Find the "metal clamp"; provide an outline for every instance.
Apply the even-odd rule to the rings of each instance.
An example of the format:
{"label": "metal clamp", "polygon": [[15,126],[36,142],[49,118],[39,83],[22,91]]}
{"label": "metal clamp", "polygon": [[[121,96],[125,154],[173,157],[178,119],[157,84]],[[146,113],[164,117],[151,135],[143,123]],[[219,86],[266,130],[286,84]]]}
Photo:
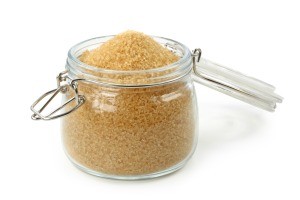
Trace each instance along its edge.
{"label": "metal clamp", "polygon": [[[83,95],[79,95],[78,92],[78,85],[77,80],[73,80],[67,76],[67,71],[66,71],[59,73],[59,74],[56,79],[57,81],[57,88],[47,92],[40,97],[31,105],[31,109],[34,114],[30,117],[34,120],[50,120],[58,118],[66,115],[69,114],[74,111],[78,108],[85,102],[85,98]],[[58,93],[65,93],[69,90],[67,89],[70,88],[74,90],[75,96],[70,99],[49,114],[47,115],[42,115],[42,112],[55,97]],[[71,109],[65,112],[60,114],[54,115],[56,113],[73,101],[75,101],[76,105]],[[52,95],[42,107],[38,110],[35,109],[35,106],[40,102],[46,97],[51,94],[53,94]]]}
{"label": "metal clamp", "polygon": [[200,78],[202,78],[202,76],[199,72],[198,74],[197,68],[197,64],[196,63],[200,61],[202,53],[202,50],[199,48],[197,48],[192,51],[192,55],[193,73]]}

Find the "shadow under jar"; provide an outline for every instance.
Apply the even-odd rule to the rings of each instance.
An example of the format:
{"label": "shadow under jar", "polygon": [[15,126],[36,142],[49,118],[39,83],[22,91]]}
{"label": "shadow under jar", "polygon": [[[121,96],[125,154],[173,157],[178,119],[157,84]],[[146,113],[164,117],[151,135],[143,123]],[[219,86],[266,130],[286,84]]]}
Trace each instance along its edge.
{"label": "shadow under jar", "polygon": [[[48,120],[61,117],[61,129],[64,148],[67,155],[73,164],[83,171],[100,177],[129,180],[152,178],[168,174],[181,168],[188,160],[194,152],[197,142],[198,120],[197,105],[193,81],[268,111],[274,111],[277,103],[281,103],[283,98],[274,93],[275,87],[262,81],[245,75],[202,58],[200,49],[195,49],[192,54],[187,47],[180,43],[169,39],[158,37],[152,37],[158,42],[180,57],[178,61],[172,64],[155,69],[132,71],[122,71],[103,69],[87,65],[78,60],[84,51],[95,49],[114,36],[106,36],[88,40],[74,46],[69,52],[65,72],[60,73],[57,79],[58,88],[46,93],[34,102],[30,109],[34,112],[32,119],[37,120],[41,119]],[[41,113],[58,93],[63,93],[63,104],[46,116]],[[43,99],[52,95],[44,105],[37,111],[36,107]]]}
{"label": "shadow under jar", "polygon": [[[121,71],[101,69],[89,66],[79,61],[78,57],[86,50],[90,50],[100,45],[112,37],[104,37],[86,41],[77,45],[70,50],[66,68],[71,79],[83,79],[77,82],[78,92],[85,97],[85,103],[77,110],[61,119],[62,138],[66,154],[75,165],[84,171],[94,175],[111,178],[126,179],[137,179],[160,176],[174,171],[183,166],[195,150],[197,139],[197,109],[193,83],[190,74],[192,67],[192,61],[190,51],[184,46],[164,38],[155,38],[158,42],[177,47],[172,49],[181,59],[176,63],[156,69],[137,71]],[[63,97],[63,102],[74,97],[73,90],[69,89]],[[64,110],[69,110],[76,105],[75,101],[66,106]]]}

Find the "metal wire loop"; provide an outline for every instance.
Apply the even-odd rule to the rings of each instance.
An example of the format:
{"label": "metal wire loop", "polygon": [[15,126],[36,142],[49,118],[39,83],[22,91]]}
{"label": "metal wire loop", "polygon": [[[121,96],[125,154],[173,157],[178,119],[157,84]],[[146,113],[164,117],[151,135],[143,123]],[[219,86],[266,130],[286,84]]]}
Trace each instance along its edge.
{"label": "metal wire loop", "polygon": [[[40,97],[31,105],[31,109],[34,114],[30,117],[34,120],[50,120],[58,118],[66,115],[69,114],[77,109],[85,102],[85,98],[83,95],[79,95],[78,92],[78,85],[77,80],[71,80],[67,75],[67,71],[66,71],[59,73],[59,74],[56,79],[57,81],[57,88],[49,91],[44,94]],[[68,91],[68,87],[74,90],[75,96],[71,98],[49,114],[47,115],[43,115],[42,113],[43,111],[55,97],[60,92],[64,94]],[[66,111],[60,114],[54,115],[56,113],[61,110],[75,100],[76,104],[76,105],[69,110]],[[49,95],[51,95],[51,96],[42,107],[38,110],[35,109],[36,105]],[[69,78],[70,82],[68,84],[68,80]]]}

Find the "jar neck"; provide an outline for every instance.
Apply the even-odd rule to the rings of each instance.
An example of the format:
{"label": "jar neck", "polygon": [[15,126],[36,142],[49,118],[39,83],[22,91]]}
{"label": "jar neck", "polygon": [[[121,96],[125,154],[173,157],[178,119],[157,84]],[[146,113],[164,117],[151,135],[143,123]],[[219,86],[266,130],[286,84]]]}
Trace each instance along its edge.
{"label": "jar neck", "polygon": [[180,57],[178,61],[169,65],[157,68],[145,70],[124,71],[116,70],[112,70],[94,67],[86,64],[80,61],[79,58],[84,51],[94,49],[106,42],[108,40],[115,36],[105,36],[87,40],[80,43],[76,45],[69,50],[68,57],[66,65],[66,69],[68,70],[68,75],[73,79],[78,79],[78,78],[101,84],[120,86],[133,87],[148,86],[168,83],[173,82],[180,79],[190,73],[192,68],[192,59],[190,50],[184,45],[180,43],[173,40],[168,39],[159,37],[154,37],[152,38],[161,44]]}

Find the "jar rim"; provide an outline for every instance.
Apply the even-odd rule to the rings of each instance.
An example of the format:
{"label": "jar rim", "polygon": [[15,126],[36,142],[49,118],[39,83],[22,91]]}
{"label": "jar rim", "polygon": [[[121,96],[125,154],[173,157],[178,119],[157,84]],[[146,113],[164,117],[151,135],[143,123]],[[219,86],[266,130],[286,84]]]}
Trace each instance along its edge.
{"label": "jar rim", "polygon": [[108,40],[114,37],[114,35],[98,37],[86,40],[77,44],[70,49],[68,53],[68,57],[66,67],[68,74],[73,80],[78,78],[83,79],[99,84],[103,84],[121,87],[138,87],[149,86],[171,82],[178,80],[190,73],[192,68],[192,64],[191,53],[189,49],[184,45],[176,41],[167,38],[152,36],[151,37],[159,43],[165,46],[169,49],[173,51],[180,56],[179,60],[171,64],[164,66],[156,68],[143,70],[116,70],[100,68],[93,66],[87,64],[82,62],[78,59],[83,52],[87,50],[91,50],[96,48],[100,45],[104,43]]}
{"label": "jar rim", "polygon": [[76,44],[76,45],[72,46],[68,52],[68,58],[72,60],[74,62],[79,65],[83,68],[96,72],[109,73],[115,73],[119,74],[126,73],[124,74],[133,73],[131,74],[146,73],[159,72],[171,69],[175,66],[184,62],[189,58],[191,57],[191,53],[188,47],[181,43],[171,39],[163,37],[155,36],[151,36],[152,38],[157,39],[161,39],[166,40],[170,42],[176,43],[177,45],[181,46],[184,52],[182,57],[180,59],[173,63],[161,67],[143,70],[118,70],[101,68],[86,64],[86,63],[80,61],[76,55],[75,57],[75,52],[78,47],[85,44],[95,40],[104,39],[110,39],[116,36],[114,35],[106,35],[108,36],[93,37],[95,38],[88,39]]}

